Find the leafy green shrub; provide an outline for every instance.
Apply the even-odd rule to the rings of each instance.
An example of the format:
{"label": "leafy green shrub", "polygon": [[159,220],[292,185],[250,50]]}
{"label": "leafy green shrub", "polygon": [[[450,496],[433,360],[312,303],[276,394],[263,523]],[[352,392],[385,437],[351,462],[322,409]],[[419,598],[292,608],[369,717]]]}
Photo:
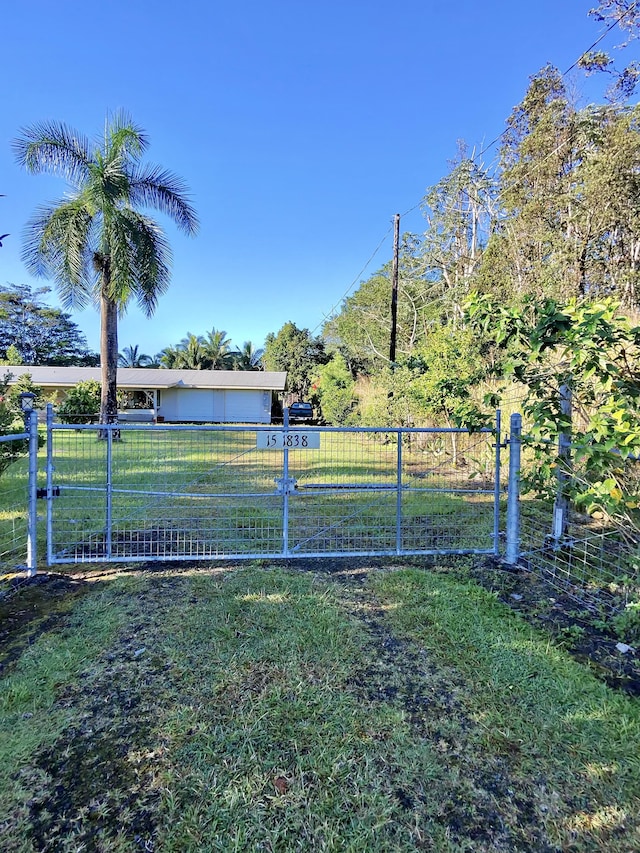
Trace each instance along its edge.
{"label": "leafy green shrub", "polygon": [[[0,435],[5,436],[19,434],[25,431],[24,423],[19,404],[11,393],[9,384],[14,375],[7,371],[0,380]],[[0,475],[8,467],[28,451],[28,439],[0,443]]]}
{"label": "leafy green shrub", "polygon": [[[564,474],[563,493],[577,508],[596,518],[616,523],[626,531],[640,532],[640,497],[637,470],[640,447],[640,326],[633,327],[612,299],[596,301],[573,299],[563,303],[548,299],[527,298],[519,305],[501,306],[493,297],[473,293],[465,305],[467,321],[471,327],[493,337],[496,346],[509,354],[499,366],[502,378],[512,379],[523,387],[522,411],[528,422],[526,441],[533,454],[534,464],[523,479],[523,488],[550,499],[554,498],[558,485],[557,472]],[[561,456],[557,448],[561,435],[570,446],[570,453]],[[570,396],[576,417],[572,417],[563,404]]]}
{"label": "leafy green shrub", "polygon": [[34,384],[30,373],[23,373],[8,389],[6,393],[6,399],[11,409],[14,413],[14,419],[22,425],[23,418],[20,400],[20,395],[24,392],[32,393],[34,397],[32,405],[36,409],[44,408],[47,398],[42,387]]}
{"label": "leafy green shrub", "polygon": [[96,419],[100,410],[101,386],[97,380],[89,380],[80,382],[69,390],[63,402],[58,408],[58,416],[63,423],[78,424],[89,423]]}
{"label": "leafy green shrub", "polygon": [[329,424],[348,424],[353,422],[353,415],[355,403],[355,384],[344,358],[340,353],[335,353],[329,362],[319,367],[315,378],[312,384],[314,395],[320,406],[323,419]]}
{"label": "leafy green shrub", "polygon": [[613,622],[618,638],[627,643],[635,644],[640,643],[640,602],[631,602],[626,605],[625,610],[621,613],[614,617]]}

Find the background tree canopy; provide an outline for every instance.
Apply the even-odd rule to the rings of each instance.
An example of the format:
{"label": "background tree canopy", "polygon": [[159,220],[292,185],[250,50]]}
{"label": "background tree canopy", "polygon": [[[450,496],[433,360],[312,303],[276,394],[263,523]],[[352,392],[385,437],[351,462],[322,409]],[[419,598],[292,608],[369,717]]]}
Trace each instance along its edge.
{"label": "background tree canopy", "polygon": [[99,362],[99,356],[89,350],[85,338],[68,314],[47,304],[42,298],[49,292],[48,288],[33,289],[29,286],[8,284],[0,287],[0,359],[7,361],[7,352],[11,346],[18,352],[22,365],[59,365],[96,366]]}
{"label": "background tree canopy", "polygon": [[312,336],[308,329],[301,329],[289,320],[280,330],[277,334],[270,333],[267,337],[263,359],[266,370],[275,371],[287,371],[287,383],[289,391],[303,399],[307,396],[311,382],[311,375],[318,365],[325,363],[327,359],[324,342],[319,338]]}

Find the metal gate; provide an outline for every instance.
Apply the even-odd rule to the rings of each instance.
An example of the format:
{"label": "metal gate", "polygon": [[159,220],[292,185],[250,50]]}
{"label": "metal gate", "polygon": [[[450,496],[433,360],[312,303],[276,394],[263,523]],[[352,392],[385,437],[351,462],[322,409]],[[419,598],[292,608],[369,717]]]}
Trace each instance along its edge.
{"label": "metal gate", "polygon": [[429,429],[152,425],[123,424],[110,426],[56,424],[48,417],[47,478],[47,548],[49,565],[69,562],[238,559],[466,553],[499,553],[500,431],[499,415],[494,429],[471,433],[457,429]]}

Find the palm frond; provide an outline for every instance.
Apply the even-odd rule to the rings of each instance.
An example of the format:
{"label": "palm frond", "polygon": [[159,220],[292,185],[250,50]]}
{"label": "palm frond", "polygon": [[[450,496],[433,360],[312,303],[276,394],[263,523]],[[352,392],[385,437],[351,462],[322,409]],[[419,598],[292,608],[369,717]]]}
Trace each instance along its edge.
{"label": "palm frond", "polygon": [[155,360],[159,362],[161,367],[169,369],[176,367],[178,363],[180,354],[179,347],[168,346],[155,356]]}
{"label": "palm frond", "polygon": [[138,161],[147,148],[149,143],[147,135],[142,128],[134,123],[130,114],[123,110],[119,110],[111,117],[107,117],[105,129],[104,150],[104,157],[107,162],[123,157],[132,161]]}
{"label": "palm frond", "polygon": [[111,285],[113,298],[123,307],[131,296],[134,295],[140,307],[148,316],[152,315],[157,305],[158,298],[167,291],[170,281],[171,250],[163,232],[153,220],[136,211],[126,208],[118,211],[118,215],[112,220],[111,253]]}
{"label": "palm frond", "polygon": [[136,368],[148,366],[152,363],[152,359],[149,355],[139,352],[139,344],[124,347],[124,348],[122,353],[118,353],[118,365],[121,367]]}
{"label": "palm frond", "polygon": [[82,199],[76,198],[58,205],[42,206],[27,224],[24,231],[24,246],[22,257],[28,269],[35,275],[53,278],[56,282],[65,308],[83,308],[89,302],[93,283],[89,263],[92,244],[92,220]]}
{"label": "palm frond", "polygon": [[264,353],[264,348],[255,348],[251,341],[245,341],[241,347],[235,351],[231,353],[233,360],[233,368],[239,370],[259,370],[263,368],[262,361]]}
{"label": "palm frond", "polygon": [[135,288],[135,266],[129,248],[128,230],[125,219],[117,214],[104,219],[102,240],[109,263],[109,277],[103,280],[102,285],[108,288],[106,294],[108,298],[117,304],[119,316],[125,315],[127,305]]}
{"label": "palm frond", "polygon": [[87,178],[92,158],[90,154],[89,143],[86,137],[63,123],[57,122],[41,122],[21,129],[21,135],[12,141],[12,148],[19,164],[35,175],[44,172],[61,176],[77,186],[81,185]]}
{"label": "palm frond", "polygon": [[173,365],[175,368],[190,369],[208,369],[209,365],[208,359],[204,347],[204,337],[188,332],[186,337],[182,339],[176,348],[177,357]]}
{"label": "palm frond", "polygon": [[132,172],[130,184],[131,202],[156,209],[172,218],[179,228],[188,234],[196,234],[199,226],[198,217],[189,199],[187,186],[180,178],[171,172],[160,167],[151,165],[146,165]]}

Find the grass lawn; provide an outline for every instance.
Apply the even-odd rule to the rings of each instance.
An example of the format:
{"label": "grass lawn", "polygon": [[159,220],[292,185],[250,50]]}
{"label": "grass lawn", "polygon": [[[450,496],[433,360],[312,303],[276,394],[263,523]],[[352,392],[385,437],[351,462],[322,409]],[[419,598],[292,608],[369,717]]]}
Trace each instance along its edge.
{"label": "grass lawn", "polygon": [[[111,570],[51,581],[15,596],[0,615],[10,619],[8,608],[38,611],[42,621],[23,624],[15,636],[1,637],[5,660],[0,693],[0,848],[4,851],[305,851],[640,851],[640,707],[637,700],[607,688],[561,648],[472,581],[463,560],[430,569],[335,559],[282,566],[266,561],[238,566]],[[73,587],[73,595],[54,596],[56,585]]]}

